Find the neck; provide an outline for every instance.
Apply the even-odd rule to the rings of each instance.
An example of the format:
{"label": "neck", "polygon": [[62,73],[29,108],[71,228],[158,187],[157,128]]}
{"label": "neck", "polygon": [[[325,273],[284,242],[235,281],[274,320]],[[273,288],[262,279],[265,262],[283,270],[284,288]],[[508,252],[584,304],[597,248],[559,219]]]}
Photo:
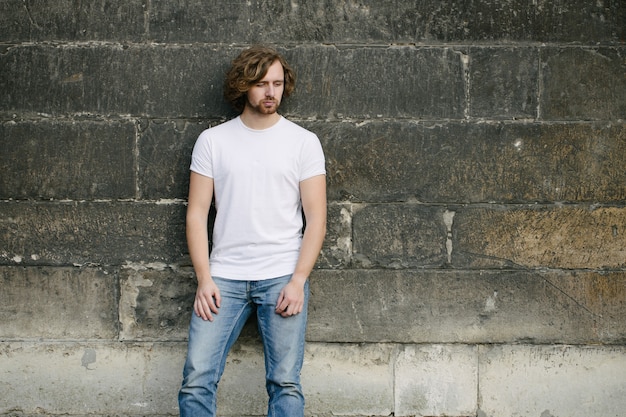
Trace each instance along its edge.
{"label": "neck", "polygon": [[260,114],[249,111],[246,107],[240,117],[243,123],[248,127],[255,130],[263,130],[271,127],[279,121],[281,117],[278,113],[268,114]]}

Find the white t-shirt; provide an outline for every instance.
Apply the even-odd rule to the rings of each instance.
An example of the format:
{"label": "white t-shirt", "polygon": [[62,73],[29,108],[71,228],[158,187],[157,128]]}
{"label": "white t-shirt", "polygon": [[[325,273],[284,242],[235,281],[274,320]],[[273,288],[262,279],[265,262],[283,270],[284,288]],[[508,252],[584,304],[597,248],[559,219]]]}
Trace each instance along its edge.
{"label": "white t-shirt", "polygon": [[314,176],[325,174],[325,161],[321,144],[315,134],[282,117],[274,126],[264,130],[249,129],[238,117],[218,126],[205,130],[197,139],[192,156],[191,171],[214,179],[215,202],[217,213],[213,233],[213,248],[210,256],[211,274],[217,277],[239,280],[261,280],[287,275],[294,272],[301,244],[303,223],[299,186],[300,182]]}

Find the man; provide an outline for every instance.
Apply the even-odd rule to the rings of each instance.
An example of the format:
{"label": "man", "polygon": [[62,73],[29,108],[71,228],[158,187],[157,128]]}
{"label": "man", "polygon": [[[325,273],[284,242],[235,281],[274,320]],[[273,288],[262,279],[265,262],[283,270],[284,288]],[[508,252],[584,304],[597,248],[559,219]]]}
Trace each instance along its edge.
{"label": "man", "polygon": [[[255,311],[264,350],[266,374],[266,388],[269,396],[268,417],[296,417],[304,415],[304,399],[300,383],[300,372],[303,360],[309,290],[308,277],[320,252],[326,230],[326,191],[324,154],[317,136],[283,117],[277,112],[282,100],[294,91],[295,74],[284,58],[273,49],[257,46],[243,51],[233,62],[226,79],[224,95],[241,114],[236,118],[205,131],[200,135],[193,150],[187,216],[187,242],[198,283],[190,326],[188,352],[179,396],[180,416],[185,417],[215,416],[217,386],[224,369],[227,354],[248,318]],[[209,258],[207,219],[213,196],[217,212],[213,233],[213,247]]]}

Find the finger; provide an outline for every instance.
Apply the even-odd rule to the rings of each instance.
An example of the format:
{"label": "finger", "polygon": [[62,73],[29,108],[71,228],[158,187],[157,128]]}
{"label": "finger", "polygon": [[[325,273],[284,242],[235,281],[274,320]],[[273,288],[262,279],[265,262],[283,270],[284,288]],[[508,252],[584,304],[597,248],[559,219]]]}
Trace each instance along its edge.
{"label": "finger", "polygon": [[217,314],[218,310],[218,308],[216,302],[213,297],[209,297],[204,299],[204,303],[206,310],[207,314],[209,314],[213,313]]}
{"label": "finger", "polygon": [[217,309],[220,307],[221,303],[221,296],[219,290],[220,289],[216,289],[215,293],[213,297],[215,301],[215,306],[217,308],[213,311],[217,314]]}
{"label": "finger", "polygon": [[195,303],[195,310],[197,315],[201,318],[206,321],[211,319],[205,312],[205,308],[201,299],[197,299]]}
{"label": "finger", "polygon": [[276,304],[275,311],[282,314],[284,312],[288,305],[284,296],[284,294],[281,290],[281,293],[280,293]]}
{"label": "finger", "polygon": [[276,313],[282,315],[280,316],[287,317],[289,314],[289,308],[290,306],[287,300],[283,300],[276,308]]}
{"label": "finger", "polygon": [[288,308],[288,305],[284,305],[282,304],[278,306],[277,306],[275,310],[276,313],[284,316]]}
{"label": "finger", "polygon": [[295,303],[287,306],[286,307],[282,312],[281,315],[283,317],[289,317],[298,314],[298,310],[297,303]]}
{"label": "finger", "polygon": [[194,311],[196,315],[204,320],[207,320],[207,318],[202,307],[200,300],[196,299],[194,303]]}
{"label": "finger", "polygon": [[212,298],[198,297],[197,301],[199,316],[204,320],[213,321],[213,317],[212,312],[217,314],[217,309],[214,304]]}

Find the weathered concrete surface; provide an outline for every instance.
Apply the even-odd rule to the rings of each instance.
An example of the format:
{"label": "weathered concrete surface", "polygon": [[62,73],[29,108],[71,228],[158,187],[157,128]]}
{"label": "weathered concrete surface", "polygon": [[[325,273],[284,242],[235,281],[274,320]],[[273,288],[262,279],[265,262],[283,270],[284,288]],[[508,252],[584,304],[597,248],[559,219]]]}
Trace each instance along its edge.
{"label": "weathered concrete surface", "polygon": [[395,395],[394,416],[473,416],[476,412],[478,389],[478,377],[479,373],[477,357],[478,348],[474,346],[460,345],[401,345],[395,361],[395,382],[394,389]]}
{"label": "weathered concrete surface", "polygon": [[626,209],[615,207],[583,208],[567,206],[557,208],[540,206],[502,209],[495,208],[459,210],[454,217],[453,259],[455,264],[473,267],[490,267],[513,266],[529,268],[604,269],[624,268],[626,264]]}
{"label": "weathered concrete surface", "polygon": [[188,256],[184,239],[184,206],[175,202],[155,203],[109,202],[71,202],[0,202],[0,211],[4,214],[0,219],[0,263],[24,265],[59,265],[124,264],[128,261],[145,262],[167,262],[175,260],[184,262]]}
{"label": "weathered concrete surface", "polygon": [[[420,415],[534,417],[551,415],[620,417],[625,405],[623,393],[626,388],[626,373],[623,347],[540,346],[524,345],[511,346],[423,345],[378,345],[309,344],[306,349],[303,385],[307,398],[307,416],[356,415],[384,416],[392,414],[399,416]],[[184,344],[125,344],[45,343],[0,343],[0,392],[0,413],[7,415],[33,415],[50,414],[90,415],[106,404],[110,415],[177,415],[176,395],[181,379],[180,371],[184,357]],[[257,342],[237,343],[228,361],[218,397],[220,416],[264,416],[266,405],[261,347]]]}
{"label": "weathered concrete surface", "polygon": [[184,359],[184,351],[181,345],[161,344],[125,345],[100,341],[95,343],[1,343],[0,348],[0,413],[21,412],[28,414],[82,414],[99,413],[104,409],[110,414],[126,415],[175,414],[177,410],[176,397],[176,387],[180,385],[182,364]]}
{"label": "weathered concrete surface", "polygon": [[449,0],[434,2],[397,2],[392,6],[376,0],[355,2],[344,0],[323,3],[302,1],[278,2],[264,0],[253,2],[232,2],[226,7],[217,7],[215,3],[198,0],[183,3],[152,1],[98,1],[77,5],[69,0],[62,0],[51,3],[28,5],[19,0],[6,0],[0,6],[0,24],[8,29],[2,32],[0,40],[13,42],[55,39],[75,41],[104,40],[112,41],[145,39],[160,42],[193,42],[197,41],[229,43],[234,39],[244,39],[248,42],[343,42],[347,43],[444,42],[528,41],[547,42],[555,41],[585,43],[613,43],[626,37],[623,23],[626,11],[622,1],[590,2],[583,0],[528,3],[520,0],[505,0],[497,4],[484,0],[463,4]]}
{"label": "weathered concrete surface", "polygon": [[307,415],[376,415],[387,416],[393,412],[394,404],[395,368],[394,359],[397,355],[397,349],[394,345],[378,344],[328,344],[308,343],[306,350],[302,381],[307,403]]}
{"label": "weathered concrete surface", "polygon": [[352,225],[353,207],[351,204],[337,203],[329,203],[327,209],[327,232],[321,253],[317,261],[317,266],[328,269],[333,268],[340,268],[348,266],[351,261],[352,255]]}
{"label": "weathered concrete surface", "polygon": [[444,208],[438,207],[427,207],[422,205],[396,204],[387,204],[383,205],[369,205],[356,208],[352,221],[353,229],[353,263],[355,267],[372,268],[384,267],[391,268],[410,268],[442,266],[446,261],[446,227],[444,221]]}
{"label": "weathered concrete surface", "polygon": [[[0,392],[0,414],[19,411],[28,414],[87,414],[102,409],[104,403],[109,413],[117,415],[177,415],[176,395],[182,376],[182,363],[185,353],[185,344],[63,344],[5,343],[0,345]],[[393,347],[384,345],[361,346],[313,345],[307,348],[303,384],[307,393],[308,415],[354,414],[373,415],[388,415],[393,407]],[[220,416],[265,415],[267,403],[265,390],[262,349],[259,343],[237,343],[228,359],[218,398]]]}
{"label": "weathered concrete surface", "polygon": [[150,265],[138,264],[128,264],[120,271],[120,297],[119,306],[121,327],[120,332],[120,340],[185,340],[187,336],[188,326],[194,299],[196,286],[195,275],[190,267],[181,269],[163,264]]}
{"label": "weathered concrete surface", "polygon": [[451,265],[460,268],[515,268],[616,269],[626,266],[626,209],[615,207],[594,208],[559,206],[526,206],[454,207],[448,208],[411,203],[352,205],[351,215],[345,208],[344,216],[350,216],[351,229],[333,230],[324,246],[330,250],[346,239],[352,239],[351,252],[335,253],[347,257],[345,263],[360,268],[390,268],[397,269],[433,267]]}
{"label": "weathered concrete surface", "polygon": [[606,273],[587,271],[479,271],[409,270],[393,271],[347,270],[343,271],[319,271],[312,277],[311,286],[312,293],[308,334],[308,341],[357,343],[372,342],[422,343],[517,343],[521,342],[590,344],[605,343],[624,344],[626,332],[626,275],[623,271]]}
{"label": "weathered concrete surface", "polygon": [[24,199],[28,198],[51,199],[69,199],[130,198],[136,197],[136,164],[135,160],[136,132],[134,122],[121,120],[93,120],[75,121],[45,119],[41,120],[19,120],[0,123],[0,135],[3,141],[3,150],[0,154],[0,164],[5,172],[0,177],[0,199]]}
{"label": "weathered concrete surface", "polygon": [[2,266],[0,270],[0,327],[0,340],[49,339],[55,340],[66,339],[72,340],[89,339],[117,340],[118,334],[117,316],[118,292],[117,274],[94,268],[82,268],[10,267]]}
{"label": "weathered concrete surface", "polygon": [[[626,129],[623,123],[576,123],[570,124],[504,123],[482,124],[450,123],[434,125],[423,123],[378,121],[364,124],[352,123],[304,122],[305,126],[318,133],[323,142],[327,157],[329,195],[331,199],[347,199],[384,202],[412,199],[427,202],[539,202],[555,201],[620,202],[626,200],[626,172],[621,165],[626,158]],[[13,174],[0,176],[0,197],[5,199],[40,198],[104,199],[117,198],[173,199],[186,197],[190,151],[198,135],[209,124],[177,120],[134,123],[129,121],[60,120],[23,120],[0,124],[6,150],[0,156],[0,163]],[[80,163],[72,163],[72,157],[83,157]]]}
{"label": "weathered concrete surface", "polygon": [[624,358],[626,351],[622,347],[527,346],[510,346],[481,346],[479,368],[480,404],[479,417],[549,417],[553,416],[586,417],[590,416],[621,417],[626,409],[626,362]]}
{"label": "weathered concrete surface", "polygon": [[175,45],[102,45],[65,44],[59,45],[30,44],[10,47],[0,56],[0,89],[3,93],[2,110],[15,112],[59,114],[69,113],[114,115],[194,117],[228,113],[228,107],[221,97],[223,75],[229,62],[237,53],[228,48],[190,47]]}
{"label": "weathered concrete surface", "polygon": [[[224,75],[229,63],[242,48],[176,45],[54,45],[29,45],[10,46],[0,57],[0,89],[5,97],[1,111],[36,112],[44,110],[50,114],[85,113],[180,118],[214,117],[233,114],[221,95]],[[451,48],[383,47],[352,47],[306,46],[283,50],[298,73],[298,92],[285,102],[284,113],[296,114],[303,118],[331,117],[413,117],[462,119],[465,111],[464,72],[464,54]],[[43,89],[48,94],[39,94]]]}
{"label": "weathered concrete surface", "polygon": [[538,119],[538,104],[539,50],[535,48],[525,48],[517,46],[508,48],[500,47],[474,47],[470,48],[469,79],[471,80],[469,90],[469,114],[473,117],[495,119]]}
{"label": "weathered concrete surface", "polygon": [[[468,52],[462,49],[401,47],[371,48],[302,46],[284,51],[298,71],[299,87],[294,97],[286,101],[286,112],[303,118],[336,117],[375,118],[387,117],[431,119],[463,119],[467,116],[502,118],[539,118],[549,120],[613,120],[625,117],[626,111],[622,98],[626,92],[626,82],[622,79],[624,48],[577,48],[540,50],[535,48],[471,48]],[[237,53],[227,48],[194,47],[155,45],[110,46],[104,45],[88,48],[76,46],[27,46],[10,47],[0,58],[0,85],[5,95],[4,111],[62,113],[128,114],[158,117],[213,117],[217,114],[231,114],[220,95],[225,65]],[[542,56],[543,77],[539,83],[536,68],[539,51]],[[594,85],[581,81],[587,79],[599,80]],[[378,71],[361,71],[357,69],[373,67]],[[573,61],[576,65],[575,77],[571,76]],[[39,94],[43,89],[50,94]]]}
{"label": "weathered concrete surface", "polygon": [[[325,3],[298,1],[280,3],[265,1],[233,4],[232,7],[216,10],[204,1],[193,1],[186,10],[176,4],[160,3],[154,5],[151,15],[151,32],[155,37],[175,41],[190,41],[199,38],[209,38],[224,42],[233,37],[233,27],[237,28],[236,37],[256,42],[358,42],[377,43],[479,41],[498,39],[525,41],[548,41],[556,39],[582,43],[590,39],[612,41],[616,31],[624,35],[619,18],[625,14],[622,5],[617,2],[599,4],[580,1],[573,2],[527,3],[514,0],[500,2],[496,5],[487,1],[478,1],[467,4],[450,1],[412,3],[399,1],[391,7],[386,3],[374,0],[355,2],[341,0]],[[564,25],[563,21],[576,22],[576,26]],[[184,30],[189,26],[194,30]]]}
{"label": "weathered concrete surface", "polygon": [[200,133],[210,125],[205,122],[194,122],[183,120],[149,120],[142,120],[138,142],[139,156],[138,160],[139,178],[138,192],[141,198],[150,200],[167,199],[186,199],[188,194],[189,170],[193,146]]}
{"label": "weathered concrete surface", "polygon": [[327,158],[329,197],[333,200],[347,200],[373,202],[397,202],[412,201],[446,203],[533,202],[602,202],[619,204],[626,200],[626,173],[623,162],[626,158],[626,126],[623,122],[613,123],[507,123],[503,122],[479,123],[417,123],[409,121],[369,121],[361,123],[306,123],[307,127],[316,132],[322,139]]}
{"label": "weathered concrete surface", "polygon": [[[496,343],[530,341],[541,343],[623,343],[626,335],[626,276],[623,272],[563,271],[455,271],[421,270],[383,271],[361,270],[329,271],[318,270],[313,274],[309,324],[307,337],[309,341],[357,343],[370,342],[425,343],[441,342],[458,343]],[[3,338],[15,340],[41,338],[56,340],[79,339],[118,339],[131,341],[185,341],[195,289],[195,280],[190,268],[181,268],[159,264],[129,264],[115,274],[95,268],[3,267],[2,315],[8,320],[1,333]]]}
{"label": "weathered concrete surface", "polygon": [[465,110],[464,72],[466,56],[461,50],[446,47],[438,48],[424,48],[408,46],[374,47],[368,48],[345,46],[301,47],[287,51],[298,73],[299,90],[290,101],[286,111],[308,118],[338,118],[349,117],[371,119],[386,117],[440,119],[463,119]]}
{"label": "weathered concrete surface", "polygon": [[609,120],[622,119],[626,117],[626,79],[623,75],[626,71],[626,48],[596,48],[592,49],[572,48],[547,48],[541,52],[544,77],[542,81],[543,89],[541,107],[541,117],[550,120]]}
{"label": "weathered concrete surface", "polygon": [[[381,2],[373,0],[219,2],[200,0],[171,2],[151,0],[37,1],[7,0],[0,4],[0,277],[0,415],[174,416],[194,284],[183,233],[190,149],[201,130],[234,116],[222,97],[223,74],[231,59],[248,43],[263,42],[280,47],[299,74],[296,94],[285,101],[281,113],[319,134],[328,161],[329,231],[314,274],[304,380],[307,395],[307,417],[404,415],[472,417],[613,417],[624,408],[626,323],[624,202],[626,198],[626,66],[626,1],[542,0]],[[265,410],[261,348],[251,321],[229,359],[220,395],[220,413],[225,416],[261,416]]]}
{"label": "weathered concrete surface", "polygon": [[74,40],[78,41],[101,40],[130,40],[139,41],[143,36],[145,29],[144,15],[147,2],[140,0],[118,0],[96,1],[78,4],[72,0],[58,0],[54,2],[42,2],[32,3],[19,0],[7,0],[0,3],[0,26],[4,28],[0,34],[0,41],[5,42],[20,42],[54,40]]}

